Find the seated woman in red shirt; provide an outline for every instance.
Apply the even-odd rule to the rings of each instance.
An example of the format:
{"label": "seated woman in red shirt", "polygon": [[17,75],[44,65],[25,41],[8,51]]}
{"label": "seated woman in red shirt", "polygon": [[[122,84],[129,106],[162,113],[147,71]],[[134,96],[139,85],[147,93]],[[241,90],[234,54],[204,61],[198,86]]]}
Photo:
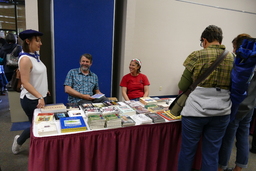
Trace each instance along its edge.
{"label": "seated woman in red shirt", "polygon": [[139,59],[135,58],[136,59],[132,59],[129,66],[130,73],[124,76],[123,77],[121,81],[120,85],[122,88],[122,95],[125,100],[125,101],[134,100],[139,100],[140,97],[148,97],[149,95],[149,86],[150,84],[148,79],[146,75],[140,73],[141,66],[141,62]]}

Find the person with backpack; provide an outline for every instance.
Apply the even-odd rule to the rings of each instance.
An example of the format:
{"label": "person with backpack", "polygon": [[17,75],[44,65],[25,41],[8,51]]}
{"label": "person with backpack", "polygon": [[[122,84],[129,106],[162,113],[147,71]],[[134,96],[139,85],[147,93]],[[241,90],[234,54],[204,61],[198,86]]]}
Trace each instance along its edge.
{"label": "person with backpack", "polygon": [[6,65],[6,55],[12,53],[13,51],[13,55],[17,57],[21,51],[22,50],[21,46],[17,44],[17,40],[16,36],[12,33],[8,33],[6,37],[6,42],[2,47],[0,50],[0,57],[3,58],[3,64],[4,72],[8,82],[11,80],[13,74],[15,69],[17,69],[17,67],[11,67]]}
{"label": "person with backpack", "polygon": [[[238,70],[233,72],[233,76],[232,80],[234,83],[231,88],[239,87],[238,90],[242,90],[241,95],[235,91],[231,91],[232,108],[235,109],[231,114],[234,113],[229,124],[226,129],[225,134],[222,140],[222,144],[219,153],[219,166],[218,171],[240,171],[248,166],[249,154],[249,132],[250,124],[256,103],[256,72],[255,68],[256,60],[256,56],[252,55],[247,55],[248,50],[252,50],[249,48],[243,48],[246,39],[251,40],[251,35],[243,33],[234,38],[232,42],[233,46],[233,51],[236,55],[236,59],[234,65],[234,70]],[[237,151],[236,155],[235,168],[228,168],[228,165],[232,150],[234,140],[236,140],[236,147]],[[246,88],[246,93],[244,93],[243,89],[236,84],[242,85],[241,86]],[[256,41],[249,41],[252,46]],[[235,101],[239,101],[243,101],[239,104]],[[243,57],[247,57],[248,56],[247,60]],[[245,94],[245,97],[242,95]]]}

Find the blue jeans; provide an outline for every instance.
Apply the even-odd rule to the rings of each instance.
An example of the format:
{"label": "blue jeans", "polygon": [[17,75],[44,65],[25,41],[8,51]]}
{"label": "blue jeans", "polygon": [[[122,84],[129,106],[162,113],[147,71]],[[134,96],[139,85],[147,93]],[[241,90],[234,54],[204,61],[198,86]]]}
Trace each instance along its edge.
{"label": "blue jeans", "polygon": [[[24,98],[20,100],[21,105],[28,118],[30,123],[32,123],[33,119],[34,110],[37,108],[38,100],[36,99],[37,100],[32,100],[28,99],[25,95]],[[30,127],[29,127],[25,129],[24,130],[21,134],[19,138],[18,137],[17,142],[20,146],[21,145],[29,138],[30,138]],[[44,99],[46,103],[46,98],[44,98]]]}
{"label": "blue jeans", "polygon": [[235,119],[231,122],[229,124],[224,135],[222,145],[219,154],[219,167],[226,169],[228,166],[228,161],[229,161],[232,150],[234,139],[236,136],[236,145],[237,149],[236,160],[236,165],[242,168],[246,168],[248,163],[249,149],[249,141],[248,137],[249,135],[249,130],[250,124],[254,109],[252,109],[243,118]]}
{"label": "blue jeans", "polygon": [[201,171],[216,171],[218,168],[218,154],[221,144],[223,135],[224,137],[225,130],[228,124],[230,119],[229,114],[224,116],[204,117],[188,117],[182,116],[182,141],[180,153],[179,157],[178,168],[179,171],[191,171],[193,164],[198,144],[202,136],[202,164]]}

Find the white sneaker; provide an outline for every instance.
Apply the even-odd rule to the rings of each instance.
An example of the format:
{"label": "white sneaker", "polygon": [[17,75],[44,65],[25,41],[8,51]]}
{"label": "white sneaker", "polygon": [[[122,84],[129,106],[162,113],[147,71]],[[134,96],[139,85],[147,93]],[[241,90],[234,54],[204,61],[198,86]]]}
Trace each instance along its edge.
{"label": "white sneaker", "polygon": [[21,147],[22,146],[18,144],[17,141],[17,140],[20,136],[21,135],[17,135],[14,137],[14,141],[12,147],[12,151],[14,154],[18,154],[20,151]]}

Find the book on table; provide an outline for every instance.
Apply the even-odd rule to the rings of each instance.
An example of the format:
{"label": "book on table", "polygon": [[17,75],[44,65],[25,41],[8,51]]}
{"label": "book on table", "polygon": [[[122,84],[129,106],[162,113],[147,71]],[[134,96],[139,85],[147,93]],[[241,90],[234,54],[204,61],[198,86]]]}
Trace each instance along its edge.
{"label": "book on table", "polygon": [[164,109],[164,107],[156,105],[156,106],[146,108],[152,113],[155,113],[159,111],[163,111]]}
{"label": "book on table", "polygon": [[49,135],[58,134],[58,132],[57,127],[55,122],[41,122],[36,125],[37,127],[39,137],[40,136],[44,136]]}
{"label": "book on table", "polygon": [[130,107],[136,111],[136,113],[141,114],[149,113],[149,110],[146,109],[142,103],[138,101],[131,100],[129,101],[125,101],[126,104],[130,106]]}
{"label": "book on table", "polygon": [[85,118],[85,115],[83,110],[72,110],[68,111],[69,116],[72,117],[81,116]]}
{"label": "book on table", "polygon": [[53,119],[54,113],[38,113],[38,115],[36,117],[35,122],[49,121],[53,121]]}
{"label": "book on table", "polygon": [[174,120],[163,111],[165,110],[161,111],[156,112],[158,115],[162,117],[168,121]]}
{"label": "book on table", "polygon": [[108,128],[117,128],[122,126],[121,122],[121,118],[120,118],[119,114],[115,113],[107,113],[109,114],[104,114],[103,116],[106,120],[106,125],[104,125]]}
{"label": "book on table", "polygon": [[92,130],[99,129],[103,129],[105,127],[105,123],[106,121],[104,117],[103,118],[102,114],[92,114],[88,116],[88,124],[90,129]]}
{"label": "book on table", "polygon": [[157,101],[150,97],[141,97],[139,101],[143,104],[146,105],[157,104]]}
{"label": "book on table", "polygon": [[79,110],[80,108],[78,103],[67,103],[66,106],[67,110]]}
{"label": "book on table", "polygon": [[86,124],[82,116],[78,116],[76,117],[68,117],[60,118],[60,123],[61,133],[74,132],[82,131],[86,131],[87,129]]}
{"label": "book on table", "polygon": [[54,113],[54,116],[55,120],[59,120],[61,118],[65,117],[69,117],[68,113],[66,112],[56,112],[58,113]]}
{"label": "book on table", "polygon": [[136,125],[148,124],[152,124],[152,119],[147,116],[144,114],[138,114],[130,116],[136,123]]}
{"label": "book on table", "polygon": [[167,110],[165,111],[164,112],[164,113],[174,120],[180,120],[181,119],[181,115],[177,116],[173,115],[170,111],[171,110]]}
{"label": "book on table", "polygon": [[125,115],[121,116],[121,122],[123,127],[134,126],[135,125],[135,121],[128,115]]}
{"label": "book on table", "polygon": [[155,113],[147,113],[149,114],[144,114],[153,120],[153,123],[161,123],[165,122],[165,119],[163,118],[159,115]]}
{"label": "book on table", "polygon": [[55,104],[49,104],[45,105],[45,107],[40,109],[42,113],[46,112],[44,113],[51,112],[66,112],[67,110],[66,106],[62,103],[59,103]]}
{"label": "book on table", "polygon": [[120,113],[118,114],[123,115],[129,115],[129,116],[137,114],[136,113],[136,111],[126,104],[124,103],[120,103],[120,102],[118,103],[122,105],[116,106]]}

